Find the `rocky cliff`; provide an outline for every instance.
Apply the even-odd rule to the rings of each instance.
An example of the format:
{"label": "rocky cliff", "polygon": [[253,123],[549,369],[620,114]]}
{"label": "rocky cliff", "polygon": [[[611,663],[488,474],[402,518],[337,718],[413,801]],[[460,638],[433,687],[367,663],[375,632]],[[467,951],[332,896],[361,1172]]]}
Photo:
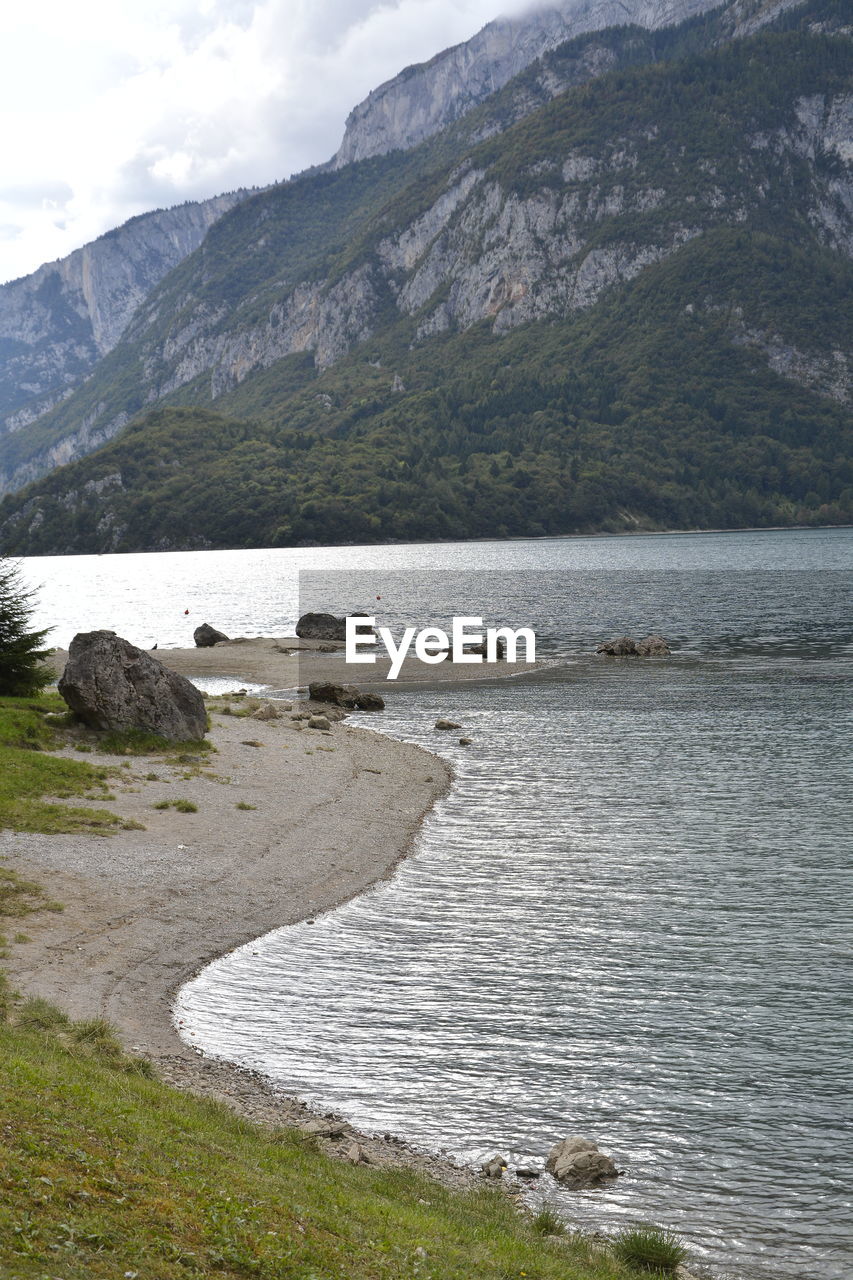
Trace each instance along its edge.
{"label": "rocky cliff", "polygon": [[[142,300],[121,338],[84,386],[39,421],[0,440],[0,492],[11,492],[55,467],[78,460],[121,432],[137,414],[160,403],[221,408],[227,413],[303,423],[306,430],[329,430],[339,403],[323,389],[296,410],[294,397],[325,371],[356,360],[350,384],[362,389],[364,356],[373,346],[397,352],[387,378],[392,397],[404,397],[411,378],[424,378],[433,344],[444,352],[439,382],[464,358],[462,336],[475,330],[494,342],[536,324],[571,324],[647,279],[666,279],[667,296],[680,298],[679,326],[685,326],[684,367],[706,361],[710,329],[716,361],[749,359],[743,379],[767,370],[838,405],[850,397],[850,353],[838,303],[853,255],[853,96],[850,90],[850,35],[840,0],[817,0],[795,7],[742,1],[654,33],[635,25],[573,38],[533,64],[463,119],[411,150],[376,156],[272,188],[223,215],[195,251]],[[614,352],[635,341],[621,303],[601,334],[602,347]],[[359,401],[360,422],[387,407],[370,383]],[[754,420],[762,399],[743,391],[744,412]],[[801,257],[784,268],[786,292],[777,288],[780,264],[795,249]]]}
{"label": "rocky cliff", "polygon": [[[719,0],[563,0],[558,5],[537,5],[519,18],[494,20],[470,40],[443,52],[426,63],[410,67],[376,89],[350,113],[340,149],[334,158],[335,167],[397,149],[406,149],[428,138],[485,100],[545,53],[581,34],[628,23],[651,31],[669,26],[719,6]],[[776,11],[795,4],[798,0],[778,0],[761,8]]]}
{"label": "rocky cliff", "polygon": [[118,341],[140,302],[168,272],[197,248],[212,225],[249,193],[239,191],[139,216],[66,257],[43,266],[30,275],[0,286],[0,433],[25,426],[61,400]]}

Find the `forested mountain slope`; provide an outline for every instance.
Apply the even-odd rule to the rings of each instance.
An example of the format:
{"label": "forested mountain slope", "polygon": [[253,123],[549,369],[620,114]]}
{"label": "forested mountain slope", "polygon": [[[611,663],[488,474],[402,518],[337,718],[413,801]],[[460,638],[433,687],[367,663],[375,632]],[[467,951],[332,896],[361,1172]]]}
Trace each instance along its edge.
{"label": "forested mountain slope", "polygon": [[[8,476],[85,449],[157,399],[165,407],[141,417],[105,448],[3,503],[1,534],[7,549],[32,552],[566,532],[583,529],[845,521],[853,515],[849,441],[851,249],[853,245],[853,101],[850,36],[840,3],[813,0],[753,37],[725,40],[736,5],[669,31],[596,33],[554,52],[460,122],[416,149],[317,174],[251,198],[218,223],[200,249],[164,280],[85,388],[30,430],[31,457],[4,456]],[[611,69],[589,79],[584,70],[592,47],[615,54]],[[549,67],[561,68],[572,88],[549,95]]]}

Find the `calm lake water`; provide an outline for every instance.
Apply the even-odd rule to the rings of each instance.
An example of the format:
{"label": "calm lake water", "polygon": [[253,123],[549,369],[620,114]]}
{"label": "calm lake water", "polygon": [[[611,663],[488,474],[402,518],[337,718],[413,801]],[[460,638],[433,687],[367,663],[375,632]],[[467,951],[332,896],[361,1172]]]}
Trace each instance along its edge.
{"label": "calm lake water", "polygon": [[[424,624],[457,610],[535,627],[548,667],[536,677],[439,692],[395,692],[380,722],[382,729],[452,757],[457,783],[428,819],[416,850],[390,881],[315,923],[277,931],[210,966],[180,993],[180,1014],[205,1050],[266,1072],[283,1086],[372,1130],[398,1132],[421,1146],[474,1162],[496,1153],[540,1165],[552,1141],[573,1132],[593,1137],[626,1173],[605,1191],[569,1194],[544,1178],[537,1191],[574,1222],[610,1232],[626,1222],[650,1221],[677,1229],[716,1275],[838,1280],[851,1274],[849,1174],[853,1152],[849,1123],[851,935],[846,876],[849,867],[853,530],[837,530],[64,559],[28,561],[26,575],[42,586],[40,616],[65,644],[74,631],[109,625],[140,644],[186,644],[201,620],[238,635],[291,632],[300,605],[324,592],[331,608],[364,607],[380,594],[383,620]],[[661,631],[676,648],[669,660],[636,662],[590,658],[598,638]],[[451,715],[476,741],[467,751],[431,729],[437,715]]]}

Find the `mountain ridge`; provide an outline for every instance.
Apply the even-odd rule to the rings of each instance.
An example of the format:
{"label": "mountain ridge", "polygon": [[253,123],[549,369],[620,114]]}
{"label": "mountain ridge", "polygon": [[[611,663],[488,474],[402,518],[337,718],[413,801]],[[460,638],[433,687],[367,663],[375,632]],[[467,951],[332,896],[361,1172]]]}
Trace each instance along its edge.
{"label": "mountain ridge", "polygon": [[60,259],[44,264],[32,273],[0,285],[0,432],[17,430],[37,418],[65,396],[118,341],[137,306],[155,284],[198,246],[212,224],[251,193],[242,189],[205,200],[140,214]]}

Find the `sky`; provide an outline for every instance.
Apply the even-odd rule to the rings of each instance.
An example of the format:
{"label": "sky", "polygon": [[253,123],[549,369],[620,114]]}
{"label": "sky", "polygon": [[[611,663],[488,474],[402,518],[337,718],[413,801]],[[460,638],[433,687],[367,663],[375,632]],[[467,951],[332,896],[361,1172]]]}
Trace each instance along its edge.
{"label": "sky", "polygon": [[513,14],[531,6],[531,0],[72,0],[8,0],[0,8],[0,282],[21,276],[93,239],[138,213],[247,186],[267,185],[329,158],[339,146],[348,112],[374,88],[406,66],[468,38],[499,13]]}

